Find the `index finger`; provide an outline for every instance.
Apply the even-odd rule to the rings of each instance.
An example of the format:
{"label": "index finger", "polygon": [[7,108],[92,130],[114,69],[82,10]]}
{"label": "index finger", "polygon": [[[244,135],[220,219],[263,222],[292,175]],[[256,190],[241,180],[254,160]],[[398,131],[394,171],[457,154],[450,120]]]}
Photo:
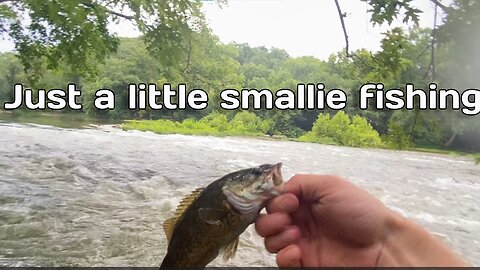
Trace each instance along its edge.
{"label": "index finger", "polygon": [[285,193],[274,198],[267,203],[266,207],[267,213],[284,212],[291,213],[298,209],[299,203],[298,198],[293,194],[289,193]]}

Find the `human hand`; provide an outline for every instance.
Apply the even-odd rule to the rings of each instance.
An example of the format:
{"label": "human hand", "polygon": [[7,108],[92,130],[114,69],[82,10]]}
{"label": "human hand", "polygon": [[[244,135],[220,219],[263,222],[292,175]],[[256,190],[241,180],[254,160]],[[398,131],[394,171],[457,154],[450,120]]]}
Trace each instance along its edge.
{"label": "human hand", "polygon": [[268,252],[277,253],[277,264],[281,267],[316,266],[376,266],[379,259],[384,241],[389,233],[389,222],[394,214],[377,199],[362,189],[340,178],[333,176],[307,175],[297,175],[285,183],[283,188],[286,193],[275,198],[268,203],[267,208],[268,214],[260,216],[256,222],[256,231],[265,238],[265,245]]}

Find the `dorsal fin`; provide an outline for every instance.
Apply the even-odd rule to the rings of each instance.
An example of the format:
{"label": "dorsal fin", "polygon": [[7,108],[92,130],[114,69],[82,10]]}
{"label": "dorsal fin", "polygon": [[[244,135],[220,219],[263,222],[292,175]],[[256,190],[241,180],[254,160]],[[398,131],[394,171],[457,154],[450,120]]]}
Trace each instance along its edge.
{"label": "dorsal fin", "polygon": [[223,258],[225,261],[234,257],[235,254],[238,246],[239,240],[239,236],[238,236],[230,243],[222,249],[223,254]]}
{"label": "dorsal fin", "polygon": [[204,189],[205,188],[198,188],[192,192],[184,197],[180,202],[175,212],[173,217],[166,220],[163,224],[163,228],[168,241],[169,242],[172,236],[174,229],[175,226],[179,218],[182,216],[185,211],[191,204],[201,193]]}
{"label": "dorsal fin", "polygon": [[175,216],[164,221],[163,226],[164,231],[167,239],[167,242],[170,242],[171,237],[173,233],[173,228],[176,222]]}

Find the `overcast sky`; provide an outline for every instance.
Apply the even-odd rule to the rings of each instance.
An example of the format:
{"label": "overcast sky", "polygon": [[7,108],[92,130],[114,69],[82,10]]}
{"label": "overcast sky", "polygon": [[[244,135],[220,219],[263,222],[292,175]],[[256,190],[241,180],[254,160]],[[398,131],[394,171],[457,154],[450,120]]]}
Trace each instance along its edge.
{"label": "overcast sky", "polygon": [[[228,6],[221,8],[213,1],[204,3],[204,9],[209,25],[215,34],[225,43],[234,41],[240,43],[247,43],[253,46],[277,47],[286,50],[291,56],[298,56],[311,55],[325,60],[332,53],[342,50],[345,44],[343,34],[334,1],[330,0],[230,0]],[[341,7],[347,14],[346,20],[347,28],[350,39],[351,50],[362,48],[374,50],[379,50],[379,42],[382,37],[381,33],[389,27],[372,27],[367,12],[367,4],[357,0],[340,0]],[[431,27],[433,23],[433,11],[434,7],[430,0],[413,0],[414,4],[422,10],[428,11],[421,15],[421,25]],[[138,36],[138,31],[128,23],[123,23],[119,25],[111,25],[111,30],[122,36]],[[0,51],[13,50],[13,44],[7,40],[0,40]],[[395,25],[401,25],[401,20],[396,20]]]}

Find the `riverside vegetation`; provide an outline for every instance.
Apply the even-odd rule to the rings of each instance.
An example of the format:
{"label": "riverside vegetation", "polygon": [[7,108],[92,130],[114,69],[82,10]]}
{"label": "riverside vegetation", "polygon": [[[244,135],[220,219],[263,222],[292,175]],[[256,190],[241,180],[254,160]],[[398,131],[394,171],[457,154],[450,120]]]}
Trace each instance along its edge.
{"label": "riverside vegetation", "polygon": [[[0,27],[0,31],[9,34],[16,44],[17,52],[0,53],[0,101],[12,101],[14,83],[22,83],[35,89],[61,88],[73,81],[82,92],[80,99],[84,109],[77,111],[62,110],[61,114],[74,114],[92,117],[126,120],[122,128],[157,132],[225,136],[233,135],[248,136],[274,135],[302,141],[360,147],[384,147],[396,149],[419,148],[476,152],[480,152],[480,122],[478,116],[466,116],[456,110],[433,111],[411,110],[375,110],[374,99],[367,110],[358,109],[358,92],[361,85],[368,82],[382,82],[386,89],[395,88],[402,89],[406,83],[412,83],[421,88],[426,88],[431,81],[443,88],[454,88],[460,90],[480,87],[480,80],[475,70],[480,70],[479,36],[480,30],[480,2],[475,0],[455,0],[450,7],[442,7],[445,17],[433,30],[414,26],[420,11],[411,7],[408,1],[383,1],[386,6],[380,9],[377,1],[364,1],[371,5],[372,24],[390,23],[400,10],[405,22],[414,22],[409,29],[393,28],[385,32],[380,51],[374,52],[363,49],[347,53],[343,51],[333,54],[326,60],[309,57],[290,57],[286,51],[276,48],[255,47],[236,43],[224,44],[208,29],[200,9],[201,1],[172,0],[173,6],[189,15],[195,24],[188,23],[183,17],[165,13],[172,22],[172,28],[159,33],[154,27],[141,27],[144,35],[138,38],[118,38],[93,29],[111,17],[130,20],[141,26],[147,24],[136,17],[121,16],[106,9],[99,15],[99,9],[92,9],[75,1],[44,1],[42,5],[31,5],[29,1],[0,4],[0,21],[9,27]],[[327,89],[340,88],[347,93],[349,101],[344,111],[324,110],[240,110],[225,111],[220,108],[219,92],[227,88],[241,89],[245,88],[270,89],[274,92],[282,88],[295,89],[298,83],[324,83]],[[208,92],[210,105],[204,110],[128,110],[128,84],[142,82],[160,85],[186,83],[187,89],[200,88]],[[59,24],[58,13],[40,13],[39,9],[59,7],[72,11],[82,9],[83,13],[71,13],[77,16],[89,16],[92,25],[82,24],[81,38],[69,42],[67,35],[56,35],[38,29],[44,27],[39,21],[47,21],[52,29],[59,29],[67,34],[78,26]],[[95,91],[104,88],[111,89],[115,94],[115,109],[100,111],[93,106]],[[19,24],[20,13],[16,5],[33,11],[32,24]],[[154,5],[152,1],[123,1],[128,4]],[[36,35],[21,35],[29,32],[47,36],[51,39],[34,39]],[[155,5],[151,10],[163,8]],[[94,1],[100,8],[103,3]],[[5,32],[10,27],[14,32]]]}

